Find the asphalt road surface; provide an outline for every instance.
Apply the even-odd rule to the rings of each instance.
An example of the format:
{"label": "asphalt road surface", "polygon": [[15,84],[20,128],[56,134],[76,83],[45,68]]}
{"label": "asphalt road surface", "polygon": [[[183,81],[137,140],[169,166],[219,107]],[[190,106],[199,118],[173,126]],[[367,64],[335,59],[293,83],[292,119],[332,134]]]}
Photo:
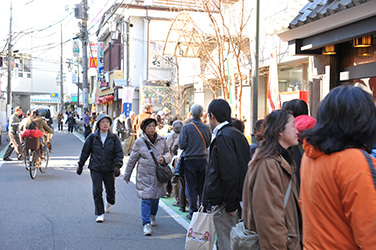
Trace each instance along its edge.
{"label": "asphalt road surface", "polygon": [[104,223],[95,223],[94,206],[91,189],[91,180],[86,164],[82,175],[78,176],[75,172],[78,159],[83,143],[79,135],[57,132],[53,138],[53,149],[54,153],[50,155],[50,161],[46,173],[38,173],[36,179],[31,179],[22,162],[15,160],[15,152],[12,156],[13,161],[9,162],[0,161],[0,249],[140,249],[184,249],[186,230],[188,223],[161,200],[157,218],[157,226],[153,227],[153,236],[143,236],[141,215],[141,200],[137,197],[134,183],[126,184],[122,178],[127,158],[125,158],[121,176],[116,179],[116,202],[110,213],[106,214]]}

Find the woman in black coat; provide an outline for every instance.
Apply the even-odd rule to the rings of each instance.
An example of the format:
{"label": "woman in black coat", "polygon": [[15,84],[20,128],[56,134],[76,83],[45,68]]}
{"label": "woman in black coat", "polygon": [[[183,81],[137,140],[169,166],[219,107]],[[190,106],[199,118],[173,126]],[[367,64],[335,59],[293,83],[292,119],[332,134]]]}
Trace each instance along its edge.
{"label": "woman in black coat", "polygon": [[[119,138],[109,130],[112,122],[111,118],[105,114],[98,115],[97,123],[98,125],[96,131],[88,136],[83,146],[77,168],[77,174],[81,175],[85,163],[89,156],[90,156],[89,166],[93,188],[93,195],[95,206],[95,215],[97,215],[96,222],[103,222],[105,210],[107,213],[110,212],[111,208],[115,203],[115,177],[120,176],[120,169],[123,163],[123,153]],[[103,182],[106,189],[107,204],[105,209],[102,196],[103,190]]]}

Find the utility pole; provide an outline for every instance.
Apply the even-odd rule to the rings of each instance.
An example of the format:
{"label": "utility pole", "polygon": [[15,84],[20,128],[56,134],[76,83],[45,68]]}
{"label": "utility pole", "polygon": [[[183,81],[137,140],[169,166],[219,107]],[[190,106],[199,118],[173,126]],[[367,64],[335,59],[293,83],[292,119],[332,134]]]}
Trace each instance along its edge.
{"label": "utility pole", "polygon": [[83,6],[83,16],[81,29],[82,47],[82,58],[83,78],[82,86],[83,104],[83,109],[84,111],[88,110],[88,89],[89,91],[88,84],[88,59],[87,55],[88,35],[87,27],[88,15],[88,5],[87,0],[83,0],[82,2]]}
{"label": "utility pole", "polygon": [[79,89],[80,82],[80,78],[79,65],[80,65],[79,62],[75,62],[77,63],[77,110],[79,107],[79,100],[80,100],[79,95],[79,91],[80,87]]}
{"label": "utility pole", "polygon": [[12,102],[11,101],[11,82],[12,64],[12,0],[10,3],[10,25],[9,32],[8,51],[8,71],[7,97],[7,102],[8,118],[10,115],[11,107],[10,107]]}
{"label": "utility pole", "polygon": [[61,49],[60,72],[60,112],[64,113],[63,112],[63,101],[64,97],[63,88],[63,40],[62,23],[61,26]]}
{"label": "utility pole", "polygon": [[[254,67],[252,67],[252,71],[253,95],[253,101],[252,106],[253,104],[252,121],[252,126],[253,128],[255,124],[258,119],[258,94],[259,74],[259,26],[260,6],[260,0],[256,0],[256,28],[255,41],[254,62]],[[255,136],[252,136],[252,142],[256,142]]]}

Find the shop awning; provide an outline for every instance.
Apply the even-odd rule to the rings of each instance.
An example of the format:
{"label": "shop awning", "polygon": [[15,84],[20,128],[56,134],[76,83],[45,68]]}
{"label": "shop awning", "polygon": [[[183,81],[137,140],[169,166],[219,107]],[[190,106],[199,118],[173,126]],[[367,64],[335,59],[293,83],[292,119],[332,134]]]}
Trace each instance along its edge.
{"label": "shop awning", "polygon": [[126,79],[113,79],[114,83],[114,87],[121,87],[126,86]]}
{"label": "shop awning", "polygon": [[341,43],[359,37],[376,32],[376,14],[374,10],[376,9],[376,1],[349,1],[345,0],[337,1],[329,1],[315,0],[307,4],[291,22],[289,26],[289,30],[278,34],[282,41],[289,42],[291,50],[294,54],[312,54],[321,53],[320,48],[333,44]]}

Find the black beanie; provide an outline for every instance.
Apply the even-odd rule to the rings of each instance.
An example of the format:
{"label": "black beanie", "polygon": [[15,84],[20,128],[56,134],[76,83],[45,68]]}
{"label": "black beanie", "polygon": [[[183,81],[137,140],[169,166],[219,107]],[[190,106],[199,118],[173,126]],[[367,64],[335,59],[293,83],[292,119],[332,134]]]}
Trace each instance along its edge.
{"label": "black beanie", "polygon": [[148,119],[143,120],[140,127],[141,127],[142,130],[145,131],[145,129],[150,123],[154,122],[156,127],[157,125],[157,121],[155,119],[151,118],[146,118]]}
{"label": "black beanie", "polygon": [[229,121],[227,122],[231,123],[231,109],[227,101],[226,101],[222,99],[214,99],[209,105],[208,110],[208,114],[213,114],[219,123],[221,123],[225,121]]}

